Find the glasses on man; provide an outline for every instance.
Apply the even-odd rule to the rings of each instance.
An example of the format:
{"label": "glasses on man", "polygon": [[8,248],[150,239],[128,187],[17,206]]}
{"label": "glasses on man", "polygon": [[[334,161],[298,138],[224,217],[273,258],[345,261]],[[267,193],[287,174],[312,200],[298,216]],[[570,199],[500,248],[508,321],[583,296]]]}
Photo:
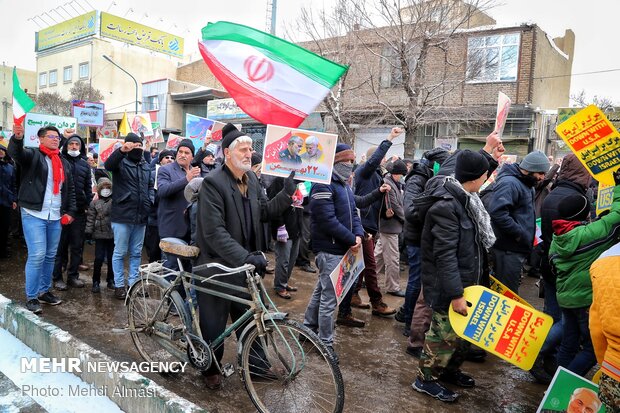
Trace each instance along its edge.
{"label": "glasses on man", "polygon": [[60,138],[60,136],[59,135],[55,135],[51,134],[53,135],[45,135],[46,138],[50,139],[59,140]]}

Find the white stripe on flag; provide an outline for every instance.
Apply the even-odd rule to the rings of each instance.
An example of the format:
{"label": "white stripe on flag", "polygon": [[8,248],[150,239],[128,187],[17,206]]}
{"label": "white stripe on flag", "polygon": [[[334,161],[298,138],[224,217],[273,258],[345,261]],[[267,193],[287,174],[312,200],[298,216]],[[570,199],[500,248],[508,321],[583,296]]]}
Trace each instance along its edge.
{"label": "white stripe on flag", "polygon": [[17,119],[19,119],[25,116],[25,112],[22,107],[19,103],[17,99],[13,98],[13,117]]}
{"label": "white stripe on flag", "polygon": [[[259,50],[252,46],[236,42],[221,40],[207,40],[203,42],[211,54],[215,56],[221,64],[245,82],[302,112],[308,114],[312,112],[320,102],[316,101],[316,95],[325,96],[330,90],[318,83],[284,63],[270,59]],[[244,66],[245,60],[240,59],[240,56],[257,56],[257,60],[266,59],[273,65],[274,71],[273,77],[265,82],[255,82],[250,80]]]}

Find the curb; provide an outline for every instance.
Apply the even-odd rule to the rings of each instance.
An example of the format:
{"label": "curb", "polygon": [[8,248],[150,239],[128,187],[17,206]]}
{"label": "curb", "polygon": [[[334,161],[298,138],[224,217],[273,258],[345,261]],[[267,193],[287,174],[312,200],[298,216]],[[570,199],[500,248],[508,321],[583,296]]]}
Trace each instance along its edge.
{"label": "curb", "polygon": [[[45,357],[54,358],[79,358],[83,365],[87,362],[114,362],[112,358],[86,344],[60,328],[43,320],[38,316],[34,314],[0,294],[0,327],[5,329],[35,351]],[[147,377],[135,372],[117,372],[113,371],[99,372],[94,372],[83,368],[81,372],[72,372],[84,381],[96,387],[113,388],[122,388],[124,395],[117,395],[112,392],[108,392],[107,396],[123,410],[129,413],[208,413],[208,411],[166,389]]]}

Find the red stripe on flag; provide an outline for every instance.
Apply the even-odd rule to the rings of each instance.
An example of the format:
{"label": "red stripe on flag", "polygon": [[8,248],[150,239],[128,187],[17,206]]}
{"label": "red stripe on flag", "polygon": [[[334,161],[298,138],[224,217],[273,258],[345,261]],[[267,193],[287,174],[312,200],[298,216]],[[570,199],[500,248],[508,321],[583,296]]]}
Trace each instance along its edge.
{"label": "red stripe on flag", "polygon": [[204,60],[211,70],[214,75],[231,95],[239,107],[246,113],[257,120],[265,124],[271,124],[295,128],[299,126],[307,116],[307,115],[245,82],[229,70],[220,64],[216,57],[209,52],[202,42],[199,42],[199,49]]}

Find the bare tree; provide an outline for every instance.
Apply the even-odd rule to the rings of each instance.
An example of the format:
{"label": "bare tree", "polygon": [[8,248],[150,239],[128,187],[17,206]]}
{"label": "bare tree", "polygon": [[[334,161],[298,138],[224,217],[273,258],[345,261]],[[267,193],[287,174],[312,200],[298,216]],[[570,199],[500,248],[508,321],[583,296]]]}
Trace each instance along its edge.
{"label": "bare tree", "polygon": [[103,100],[103,94],[99,90],[94,88],[88,83],[84,81],[77,81],[74,85],[70,90],[70,95],[72,100],[82,100],[94,102],[99,102]]}
{"label": "bare tree", "polygon": [[[347,30],[357,28],[361,19],[348,0],[337,0],[336,4],[331,9],[323,9],[314,7],[310,4],[304,6],[294,24],[286,28],[286,37],[306,48],[334,62],[344,65],[349,66],[349,70],[342,76],[323,101],[322,106],[334,122],[340,140],[349,144],[354,144],[355,134],[350,125],[357,120],[358,115],[347,106],[349,93],[359,89],[370,80],[367,75],[359,76],[350,76],[350,71],[357,71],[359,67],[356,61],[360,56],[362,47],[356,35]],[[372,97],[368,97],[366,101],[371,102]]]}
{"label": "bare tree", "polygon": [[[493,62],[483,56],[466,56],[461,49],[456,51],[451,42],[462,31],[477,25],[486,18],[493,24],[493,20],[481,12],[493,6],[494,0],[471,0],[467,3],[457,0],[433,0],[427,1],[405,0],[349,0],[347,8],[356,18],[342,20],[349,23],[357,20],[357,27],[349,26],[349,32],[354,34],[364,48],[368,85],[382,116],[374,121],[402,125],[405,129],[405,157],[413,156],[417,145],[417,129],[425,124],[437,121],[438,111],[432,109],[440,105],[444,98],[469,78],[475,77],[482,71],[492,71]],[[404,91],[405,103],[401,93],[394,93],[395,88]],[[358,31],[360,23],[364,28]]]}
{"label": "bare tree", "polygon": [[36,98],[36,104],[35,111],[37,112],[50,114],[60,116],[69,116],[71,113],[71,105],[70,101],[65,99],[57,92],[40,92]]}
{"label": "bare tree", "polygon": [[572,95],[570,96],[570,100],[574,102],[576,106],[581,107],[585,107],[593,104],[603,111],[607,111],[614,110],[614,107],[612,99],[607,97],[600,97],[595,94],[591,100],[587,98],[585,90],[581,90],[578,94]]}

